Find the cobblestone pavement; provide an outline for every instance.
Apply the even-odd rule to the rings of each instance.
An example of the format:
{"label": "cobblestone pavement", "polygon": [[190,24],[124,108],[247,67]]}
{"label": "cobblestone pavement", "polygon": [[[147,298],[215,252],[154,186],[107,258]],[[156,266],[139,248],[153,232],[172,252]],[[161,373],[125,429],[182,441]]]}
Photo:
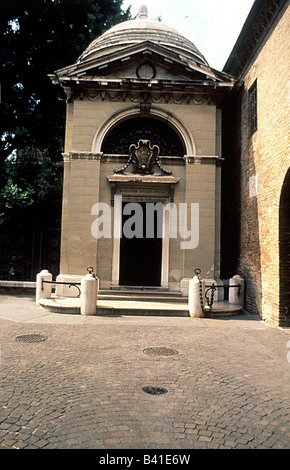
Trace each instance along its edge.
{"label": "cobblestone pavement", "polygon": [[[1,356],[0,448],[40,449],[195,449],[204,448],[215,449],[254,448],[275,449],[290,448],[290,364],[287,360],[290,344],[289,330],[274,329],[253,317],[245,315],[228,319],[206,319],[151,317],[83,317],[79,315],[49,314],[37,308],[31,298],[17,298],[0,295]],[[156,347],[174,348],[176,355],[149,355],[143,350]],[[18,336],[40,334],[46,340],[36,343],[21,342]],[[142,390],[146,386],[166,389],[167,393],[152,396]]]}

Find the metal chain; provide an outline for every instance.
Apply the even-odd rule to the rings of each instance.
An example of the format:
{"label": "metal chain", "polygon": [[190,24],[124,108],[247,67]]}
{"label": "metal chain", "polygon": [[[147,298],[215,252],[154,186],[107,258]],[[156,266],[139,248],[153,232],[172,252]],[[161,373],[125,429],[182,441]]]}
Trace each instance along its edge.
{"label": "metal chain", "polygon": [[91,266],[87,268],[87,270],[89,274],[94,275],[92,276],[96,279],[98,279],[98,277],[94,271],[94,268]]}
{"label": "metal chain", "polygon": [[201,272],[202,271],[198,268],[197,267],[194,271],[199,281],[199,286],[200,300],[202,312],[205,313],[203,299],[202,286],[202,282],[199,276]]}
{"label": "metal chain", "polygon": [[[212,309],[214,298],[214,294],[217,289],[213,283],[206,291],[205,294],[206,299],[210,310]],[[210,290],[211,292],[211,296],[210,300],[207,295],[207,294]]]}
{"label": "metal chain", "polygon": [[[203,296],[202,287],[202,281],[199,276],[201,272],[202,271],[198,268],[197,267],[194,271],[194,272],[198,278],[199,282],[199,286],[200,298],[201,307],[203,314],[209,314],[212,309],[214,297],[214,294],[216,290],[216,288],[213,283],[209,288],[208,288],[205,294],[205,295],[208,305],[209,308],[207,309],[204,308]],[[210,289],[211,291],[211,299],[209,300],[207,296],[207,294]]]}

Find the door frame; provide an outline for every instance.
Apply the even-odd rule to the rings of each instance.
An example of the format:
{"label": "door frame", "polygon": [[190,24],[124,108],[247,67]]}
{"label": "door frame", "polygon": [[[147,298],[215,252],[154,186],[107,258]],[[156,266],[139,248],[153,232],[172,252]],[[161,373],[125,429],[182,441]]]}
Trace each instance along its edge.
{"label": "door frame", "polygon": [[[128,202],[122,198],[122,194],[114,194],[114,205],[113,228],[113,248],[112,271],[112,281],[111,283],[112,287],[119,287],[120,258],[120,242],[122,230],[122,202]],[[162,202],[163,206],[162,236],[161,272],[161,287],[168,288],[169,268],[169,239],[170,215],[169,211],[163,209],[165,205],[169,200],[166,201],[157,200],[154,202]],[[142,202],[146,203],[146,197],[141,199],[134,201],[136,202]],[[153,202],[151,198],[149,202]]]}

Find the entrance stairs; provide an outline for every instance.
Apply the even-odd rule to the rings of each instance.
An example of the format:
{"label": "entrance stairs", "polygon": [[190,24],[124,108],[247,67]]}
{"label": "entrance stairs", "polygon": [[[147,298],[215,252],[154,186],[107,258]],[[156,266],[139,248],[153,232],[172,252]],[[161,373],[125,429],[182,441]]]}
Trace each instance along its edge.
{"label": "entrance stairs", "polygon": [[[114,289],[99,290],[98,294],[96,315],[104,316],[109,315],[115,315],[119,316],[130,315],[153,316],[164,316],[185,317],[189,317],[188,304],[188,298],[184,296],[179,292],[156,287],[133,287],[127,286]],[[80,314],[80,298],[69,298],[52,296],[50,299],[40,299],[39,303],[42,308],[57,313]],[[214,302],[212,310],[205,315],[210,317],[227,316],[233,316],[242,313],[242,307],[237,305],[231,305],[226,301],[221,302]]]}
{"label": "entrance stairs", "polygon": [[98,299],[103,300],[113,300],[111,299],[122,301],[149,302],[182,303],[188,303],[188,298],[183,296],[180,291],[168,291],[170,290],[158,287],[147,287],[124,286],[116,289],[100,290],[98,294]]}

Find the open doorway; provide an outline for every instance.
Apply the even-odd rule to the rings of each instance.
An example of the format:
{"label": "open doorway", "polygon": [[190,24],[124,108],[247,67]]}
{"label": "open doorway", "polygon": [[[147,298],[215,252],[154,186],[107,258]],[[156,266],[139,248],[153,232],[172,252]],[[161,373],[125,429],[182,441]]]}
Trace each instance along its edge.
{"label": "open doorway", "polygon": [[[140,203],[129,204],[123,201],[122,206],[122,234],[120,242],[120,261],[119,284],[126,286],[161,286],[162,239],[162,232],[163,214],[162,210],[154,210],[153,203]],[[163,208],[161,202],[159,208]]]}
{"label": "open doorway", "polygon": [[280,259],[279,263],[280,271],[280,320],[279,322],[280,326],[290,326],[290,169],[288,169],[281,192],[279,216],[279,239]]}

